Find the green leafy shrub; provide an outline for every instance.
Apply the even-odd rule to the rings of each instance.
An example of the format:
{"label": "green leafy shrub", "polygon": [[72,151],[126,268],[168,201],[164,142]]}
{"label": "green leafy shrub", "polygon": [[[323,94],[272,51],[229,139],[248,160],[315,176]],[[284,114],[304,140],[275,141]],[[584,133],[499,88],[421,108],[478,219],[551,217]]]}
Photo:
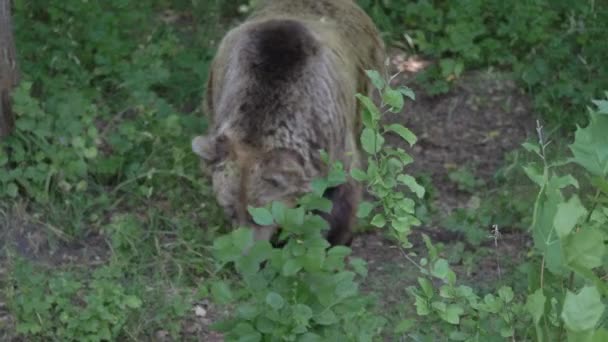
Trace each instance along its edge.
{"label": "green leafy shrub", "polygon": [[601,340],[607,336],[606,323],[601,320],[606,307],[604,303],[608,295],[608,288],[605,279],[608,268],[606,246],[608,235],[608,210],[605,205],[608,197],[608,141],[605,133],[608,128],[608,100],[594,101],[596,109],[589,109],[589,125],[576,130],[574,142],[569,146],[573,156],[568,160],[583,168],[586,176],[595,189],[595,195],[586,198],[581,191],[579,181],[570,174],[561,175],[557,172],[562,163],[552,163],[546,159],[546,149],[549,143],[543,134],[542,127],[538,127],[539,143],[523,145],[527,150],[538,155],[543,164],[540,170],[532,165],[526,167],[526,173],[540,188],[535,205],[531,230],[534,241],[535,251],[542,259],[532,283],[526,306],[533,317],[538,340],[558,340],[567,332],[568,340]]}
{"label": "green leafy shrub", "polygon": [[[427,236],[423,236],[430,256],[422,258],[418,264],[414,263],[420,271],[422,276],[418,278],[418,286],[412,286],[407,289],[414,301],[418,319],[407,319],[400,323],[397,333],[419,340],[432,340],[441,339],[459,341],[481,341],[500,340],[504,338],[514,338],[516,333],[525,328],[530,320],[521,301],[517,301],[512,288],[508,286],[503,286],[498,289],[495,294],[489,293],[482,296],[478,295],[473,287],[457,283],[456,275],[451,269],[447,260],[439,257],[438,251]],[[422,324],[423,328],[414,328]]]}
{"label": "green leafy shrub", "polygon": [[[346,259],[351,251],[346,247],[334,247],[328,250],[329,245],[322,235],[322,231],[328,228],[327,221],[309,211],[322,208],[325,212],[331,209],[331,203],[322,196],[327,187],[338,185],[346,175],[339,165],[330,175],[329,179],[315,181],[315,192],[305,196],[297,208],[287,208],[280,203],[274,203],[268,208],[249,208],[253,218],[259,225],[279,224],[282,228],[280,239],[288,242],[281,248],[273,248],[268,241],[254,243],[252,230],[243,228],[215,240],[214,249],[217,259],[223,264],[233,263],[241,279],[237,289],[232,289],[224,282],[215,283],[211,290],[217,302],[224,303],[239,299],[233,318],[218,325],[219,330],[224,331],[228,340],[272,341],[276,340],[303,341],[349,340],[370,341],[376,336],[384,324],[385,320],[369,311],[370,299],[359,294],[357,276],[364,277],[367,273],[364,260],[356,258]],[[329,180],[338,178],[338,182]]]}
{"label": "green leafy shrub", "polygon": [[371,99],[360,94],[357,96],[364,108],[362,121],[364,126],[361,136],[361,145],[368,157],[366,170],[355,169],[351,171],[351,176],[365,185],[369,193],[377,200],[373,202],[362,202],[359,206],[358,217],[365,219],[377,209],[370,222],[372,226],[380,228],[389,227],[389,232],[401,243],[408,248],[411,244],[407,237],[411,232],[411,228],[420,224],[420,220],[416,216],[416,202],[407,196],[405,192],[397,190],[404,187],[420,199],[424,198],[425,190],[414,177],[404,172],[404,168],[413,162],[413,158],[403,149],[398,147],[385,146],[385,134],[395,134],[412,146],[416,143],[417,138],[410,130],[400,124],[382,125],[381,120],[384,115],[390,112],[397,113],[403,109],[406,97],[413,100],[416,96],[409,88],[402,86],[396,89],[391,88],[380,73],[368,70],[367,74],[380,94],[382,99],[380,107],[376,106]]}

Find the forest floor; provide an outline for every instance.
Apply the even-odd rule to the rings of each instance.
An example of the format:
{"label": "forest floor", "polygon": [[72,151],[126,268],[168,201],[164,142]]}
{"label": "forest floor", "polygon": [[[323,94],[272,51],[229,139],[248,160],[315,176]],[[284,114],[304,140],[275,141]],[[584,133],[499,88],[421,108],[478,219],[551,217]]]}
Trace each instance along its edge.
{"label": "forest floor", "polygon": [[[528,99],[507,74],[490,70],[467,73],[458,79],[447,94],[430,96],[412,83],[413,76],[427,63],[407,56],[398,51],[392,51],[391,68],[404,72],[393,81],[412,87],[416,93],[416,100],[408,102],[403,112],[389,117],[389,121],[402,123],[418,135],[419,140],[413,149],[408,149],[415,161],[409,172],[427,177],[433,193],[428,202],[429,211],[423,227],[416,229],[412,237],[417,260],[425,251],[421,237],[423,233],[431,236],[434,242],[443,244],[442,252],[458,272],[460,281],[482,288],[488,288],[517,276],[517,267],[527,251],[529,242],[524,227],[498,226],[500,236],[493,235],[492,224],[481,227],[475,222],[464,228],[479,231],[486,235],[478,244],[472,244],[465,238],[466,232],[445,229],[445,221],[455,210],[479,207],[483,197],[479,195],[481,186],[486,193],[492,191],[496,172],[507,165],[506,156],[534,134],[535,123]],[[39,216],[26,210],[24,205],[14,203],[7,207],[0,208],[0,250],[8,247],[20,256],[47,266],[72,265],[92,268],[103,264],[112,255],[104,235],[94,234],[74,243],[48,239],[53,227],[40,221]],[[368,263],[369,274],[363,285],[365,291],[374,292],[378,297],[384,314],[395,319],[407,315],[412,305],[405,288],[415,284],[417,271],[403,254],[407,253],[381,232],[359,234],[353,244],[354,255],[364,258]],[[182,338],[203,341],[222,341],[221,335],[210,331],[208,326],[224,313],[204,299],[193,304],[191,312],[183,323]],[[9,313],[5,298],[0,293],[0,336],[18,340],[11,331],[14,319]],[[3,252],[0,257],[0,287],[10,267]],[[160,330],[153,333],[157,341],[171,340],[167,331]],[[487,210],[502,210],[500,205]],[[388,143],[398,144],[397,139]]]}

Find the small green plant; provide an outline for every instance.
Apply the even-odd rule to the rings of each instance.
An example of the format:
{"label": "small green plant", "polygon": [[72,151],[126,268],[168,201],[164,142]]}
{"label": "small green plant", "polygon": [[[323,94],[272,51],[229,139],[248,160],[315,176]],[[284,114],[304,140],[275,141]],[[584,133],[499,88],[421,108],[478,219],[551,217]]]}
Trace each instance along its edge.
{"label": "small green plant", "polygon": [[101,341],[114,340],[122,334],[122,330],[130,316],[142,305],[141,299],[128,293],[122,285],[118,283],[111,268],[101,268],[93,273],[92,280],[88,282],[79,281],[73,274],[61,272],[51,276],[45,273],[37,272],[31,264],[22,261],[15,265],[12,281],[15,291],[12,295],[9,304],[17,319],[16,332],[31,339],[35,337],[47,340],[76,341]]}
{"label": "small green plant", "polygon": [[359,205],[358,217],[364,219],[373,214],[371,225],[378,228],[389,227],[392,235],[405,247],[412,246],[407,237],[411,232],[411,228],[420,224],[420,220],[416,216],[416,202],[407,196],[405,192],[397,190],[404,186],[412,192],[420,199],[424,198],[425,190],[414,177],[404,172],[404,168],[413,162],[413,158],[402,148],[385,146],[385,134],[396,134],[413,147],[418,138],[408,129],[400,124],[382,125],[381,120],[384,115],[390,112],[397,113],[403,109],[406,97],[414,100],[415,96],[411,89],[404,86],[394,89],[390,87],[382,75],[375,71],[367,71],[368,76],[381,96],[382,101],[379,107],[368,97],[358,94],[358,98],[364,107],[363,118],[364,129],[361,135],[361,144],[368,157],[366,170],[355,169],[351,171],[351,177],[365,184],[369,193],[378,200],[371,202],[364,202]]}
{"label": "small green plant", "polygon": [[[498,340],[504,338],[514,338],[516,330],[520,330],[527,325],[524,304],[515,300],[515,295],[511,287],[505,286],[500,287],[495,294],[490,293],[483,296],[478,295],[473,287],[462,285],[458,285],[456,275],[451,269],[447,260],[440,257],[437,249],[425,234],[424,241],[428,250],[428,257],[421,258],[419,263],[414,263],[420,271],[422,276],[418,278],[418,286],[409,286],[408,291],[414,300],[416,313],[419,317],[418,326],[431,327],[433,329],[416,328],[416,319],[405,319],[397,328],[397,334],[406,335],[419,340],[431,340],[439,338],[448,340],[463,341],[479,341]],[[439,280],[442,285],[436,285]]]}
{"label": "small green plant", "polygon": [[482,179],[477,179],[475,175],[468,167],[459,167],[448,173],[448,178],[457,185],[458,189],[461,191],[472,193],[478,188],[486,184]]}
{"label": "small green plant", "polygon": [[[583,128],[578,126],[574,141],[569,147],[573,156],[567,161],[581,166],[595,192],[592,196],[584,197],[578,180],[570,174],[561,175],[557,172],[564,162],[551,163],[547,158],[546,150],[549,143],[543,133],[542,126],[537,126],[539,144],[525,143],[524,147],[539,157],[542,162],[541,169],[529,164],[525,169],[526,173],[540,188],[536,201],[531,229],[536,253],[541,257],[536,274],[531,284],[526,306],[533,318],[537,341],[561,340],[567,337],[569,341],[601,340],[608,336],[604,316],[608,291],[606,280],[607,263],[606,242],[608,238],[608,210],[605,203],[608,198],[608,139],[606,135],[608,127],[608,100],[594,101],[596,108],[589,110],[589,125]],[[567,198],[564,193],[570,193]]]}
{"label": "small green plant", "polygon": [[311,213],[312,210],[331,211],[331,202],[322,197],[326,188],[338,185],[345,180],[345,173],[340,164],[336,164],[326,179],[320,179],[313,182],[314,192],[304,196],[297,208],[288,208],[277,202],[266,208],[250,208],[250,213],[257,224],[262,225],[278,224],[281,228],[280,240],[287,242],[283,248],[273,248],[266,240],[254,244],[252,230],[243,228],[216,239],[214,246],[215,255],[222,265],[233,264],[242,281],[237,289],[231,289],[226,282],[217,282],[212,285],[211,292],[218,303],[225,303],[240,299],[233,318],[218,325],[219,330],[225,332],[228,340],[266,341],[270,340],[305,341],[370,341],[377,335],[384,324],[385,320],[369,311],[370,299],[359,294],[357,278],[367,275],[365,262],[358,258],[346,258],[352,252],[346,247],[335,247],[328,249],[329,245],[322,235],[322,231],[328,228],[327,222],[317,215]]}
{"label": "small green plant", "polygon": [[[0,167],[10,169],[0,175],[0,196],[17,197],[19,188],[25,189],[30,196],[42,202],[48,202],[52,184],[55,183],[65,191],[81,192],[87,189],[86,177],[91,163],[98,155],[96,141],[99,132],[93,124],[96,110],[93,106],[87,108],[85,99],[78,93],[70,94],[63,103],[62,112],[56,114],[47,112],[41,105],[41,103],[30,95],[32,83],[24,80],[13,94],[15,112],[17,116],[16,133],[0,146]],[[55,127],[62,127],[62,133],[55,131]]]}
{"label": "small green plant", "polygon": [[461,233],[466,241],[473,246],[478,246],[488,240],[489,227],[493,224],[492,220],[494,216],[487,210],[487,206],[481,207],[480,198],[475,196],[470,202],[471,207],[455,209],[443,222],[443,224],[448,230]]}

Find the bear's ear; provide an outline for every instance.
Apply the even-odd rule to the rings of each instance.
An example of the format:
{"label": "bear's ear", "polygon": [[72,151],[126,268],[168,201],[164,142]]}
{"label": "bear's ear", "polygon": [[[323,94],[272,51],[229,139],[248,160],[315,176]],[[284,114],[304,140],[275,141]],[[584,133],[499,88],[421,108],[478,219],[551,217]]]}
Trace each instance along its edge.
{"label": "bear's ear", "polygon": [[230,151],[230,143],[227,137],[223,134],[216,136],[197,136],[192,141],[192,151],[207,162],[212,163],[224,160],[228,155]]}

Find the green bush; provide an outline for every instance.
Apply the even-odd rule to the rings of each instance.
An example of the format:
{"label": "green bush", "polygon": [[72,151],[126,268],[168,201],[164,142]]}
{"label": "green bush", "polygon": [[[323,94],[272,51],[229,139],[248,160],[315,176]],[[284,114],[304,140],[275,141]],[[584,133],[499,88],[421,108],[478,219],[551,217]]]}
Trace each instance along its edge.
{"label": "green bush", "polygon": [[567,0],[502,1],[498,0],[465,0],[461,1],[429,0],[393,1],[387,0],[358,0],[368,10],[380,27],[394,39],[401,40],[407,34],[407,41],[412,49],[439,61],[420,77],[431,93],[447,92],[450,81],[461,75],[464,69],[472,69],[482,67],[496,67],[512,70],[523,86],[532,95],[536,109],[540,111],[551,125],[571,128],[587,119],[581,114],[589,98],[600,96],[601,91],[608,88],[608,67],[605,57],[608,53],[608,46],[597,42],[605,41],[608,31],[608,9],[604,2]]}

